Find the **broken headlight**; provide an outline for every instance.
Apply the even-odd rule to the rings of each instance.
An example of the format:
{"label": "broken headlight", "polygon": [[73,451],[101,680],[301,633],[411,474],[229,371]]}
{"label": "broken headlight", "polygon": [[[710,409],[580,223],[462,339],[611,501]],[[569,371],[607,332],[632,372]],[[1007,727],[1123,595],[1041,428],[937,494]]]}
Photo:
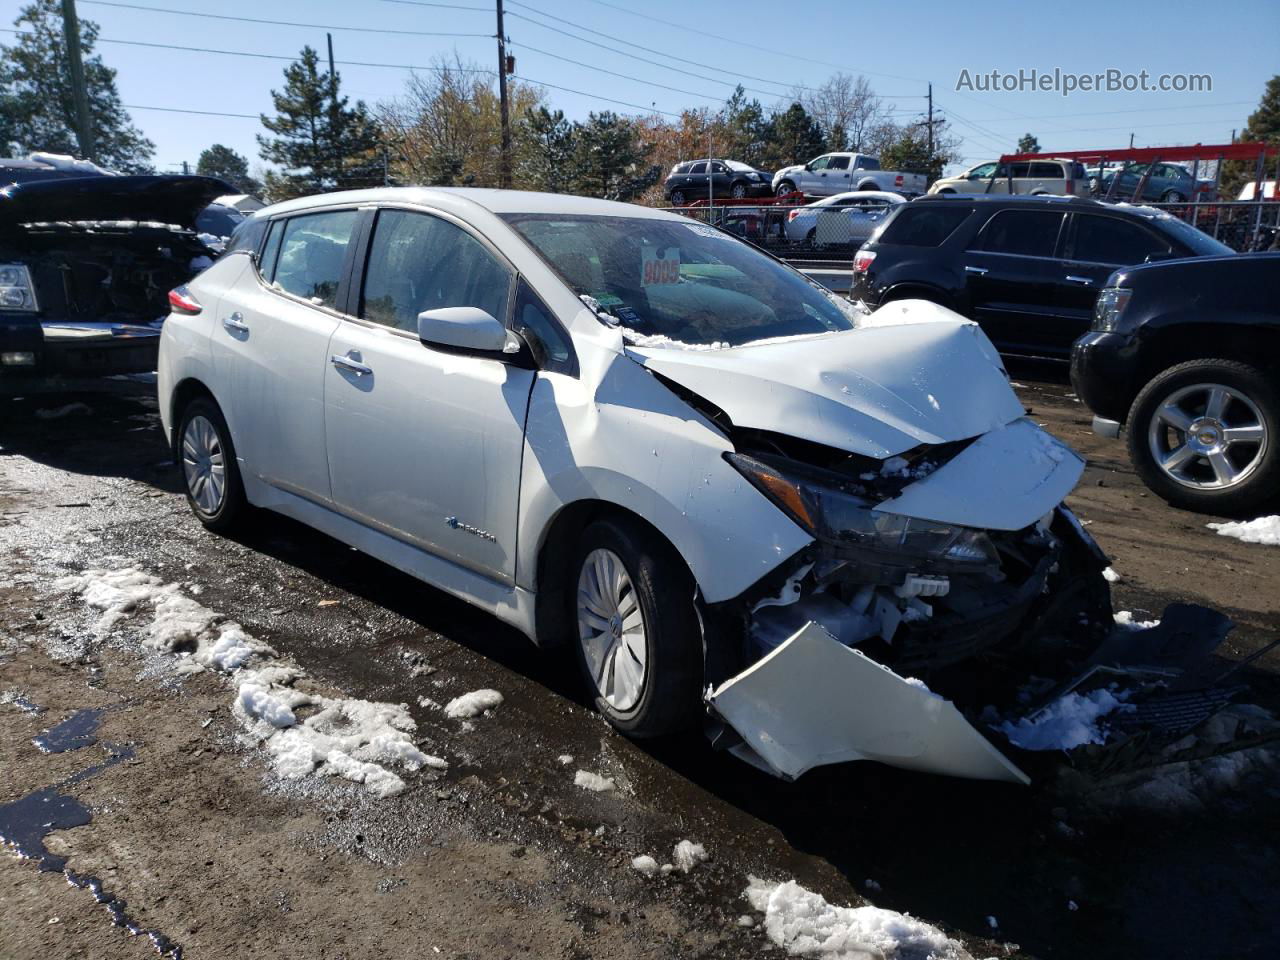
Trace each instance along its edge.
{"label": "broken headlight", "polygon": [[0,264],[0,310],[31,311],[38,309],[33,286],[28,269],[24,264]]}
{"label": "broken headlight", "polygon": [[893,555],[898,562],[908,558],[946,564],[985,565],[999,562],[995,547],[983,531],[879,511],[842,476],[791,462],[779,463],[772,459],[730,452],[725,458],[768,498],[814,537],[832,545]]}

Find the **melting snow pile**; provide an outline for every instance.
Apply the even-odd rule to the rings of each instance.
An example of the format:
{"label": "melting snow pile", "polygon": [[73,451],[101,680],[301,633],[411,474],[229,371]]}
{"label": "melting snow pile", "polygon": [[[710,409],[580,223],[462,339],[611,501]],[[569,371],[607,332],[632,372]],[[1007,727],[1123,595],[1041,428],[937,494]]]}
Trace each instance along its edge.
{"label": "melting snow pile", "polygon": [[178,672],[193,673],[209,670],[225,676],[237,691],[232,711],[245,729],[266,748],[279,775],[292,780],[309,774],[334,775],[362,784],[379,796],[391,796],[404,790],[405,782],[388,767],[395,764],[410,772],[426,767],[444,768],[447,762],[417,750],[412,735],[416,728],[406,706],[327,697],[298,688],[306,674],[247,632],[184,595],[176,584],[168,584],[134,567],[112,570],[93,570],[57,581],[56,587],[79,595],[88,606],[102,613],[94,628],[99,637],[111,633],[122,621],[148,610],[152,619],[143,629],[146,648],[179,656]]}
{"label": "melting snow pile", "polygon": [[673,865],[687,875],[697,864],[704,862],[708,859],[708,855],[703,845],[694,843],[688,840],[681,840],[676,845],[673,852]]}
{"label": "melting snow pile", "polygon": [[1120,575],[1115,571],[1113,567],[1107,566],[1103,571],[1102,575],[1107,582],[1114,583],[1119,582],[1121,579]]}
{"label": "melting snow pile", "polygon": [[1235,538],[1247,543],[1255,543],[1265,545],[1280,546],[1280,515],[1270,515],[1248,521],[1209,523],[1207,527],[1216,531],[1218,535]]}
{"label": "melting snow pile", "polygon": [[1135,709],[1108,690],[1098,689],[1087,694],[1067,693],[1030,716],[1000,724],[994,728],[1002,733],[1016,746],[1032,751],[1067,750],[1086,744],[1103,744],[1106,740],[1106,732],[1100,721],[1114,711]]}
{"label": "melting snow pile", "polygon": [[970,954],[935,927],[904,914],[871,906],[853,908],[830,905],[822,896],[806,889],[794,882],[772,883],[752,877],[745,894],[753,909],[764,914],[763,928],[770,941],[785,950],[788,955],[829,957],[841,960],[968,960]]}
{"label": "melting snow pile", "polygon": [[445,715],[450,718],[459,719],[475,717],[500,705],[503,701],[503,694],[491,689],[481,689],[463,695],[453,699],[444,708]]}
{"label": "melting snow pile", "polygon": [[703,344],[694,344],[676,340],[661,334],[644,334],[630,328],[622,327],[621,331],[625,341],[629,345],[644,348],[664,348],[698,352],[725,349],[731,346],[726,342],[715,342]]}
{"label": "melting snow pile", "polygon": [[578,770],[575,775],[574,785],[595,792],[605,792],[614,790],[616,786],[612,779],[583,770]]}
{"label": "melting snow pile", "polygon": [[1132,631],[1143,630],[1153,628],[1159,625],[1160,620],[1139,621],[1135,620],[1132,611],[1115,611],[1114,616],[1115,623],[1127,630]]}
{"label": "melting snow pile", "polygon": [[641,855],[631,859],[631,867],[646,877],[653,877],[659,873],[659,866],[654,858],[648,855]]}

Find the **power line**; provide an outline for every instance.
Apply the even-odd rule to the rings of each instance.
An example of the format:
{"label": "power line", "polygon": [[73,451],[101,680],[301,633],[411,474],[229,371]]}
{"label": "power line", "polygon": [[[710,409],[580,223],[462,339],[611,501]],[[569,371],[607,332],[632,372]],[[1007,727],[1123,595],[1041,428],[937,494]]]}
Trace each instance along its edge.
{"label": "power line", "polygon": [[511,74],[516,79],[529,83],[579,95],[617,105],[625,106],[640,110],[646,115],[656,114],[671,117],[679,118],[681,114],[664,111],[638,104],[603,97],[597,94],[574,89],[522,76]]}
{"label": "power line", "polygon": [[271,20],[155,7],[119,2],[115,0],[79,0],[83,3],[95,5],[210,19],[250,23],[262,25],[301,27],[309,29],[411,36],[464,38],[492,38],[492,34],[482,33],[434,32],[397,29],[327,25],[288,21]]}
{"label": "power line", "polygon": [[[131,40],[108,38],[98,36],[96,42],[103,43],[180,51],[292,62],[299,60],[297,55],[277,55],[236,50],[228,50]],[[496,71],[487,69],[412,65],[359,61],[346,61],[336,60],[335,65],[383,68],[402,70],[440,72],[448,71],[458,73],[496,75]],[[4,28],[0,28],[0,32],[21,36],[35,36],[34,33]]]}
{"label": "power line", "polygon": [[[620,73],[549,52],[522,42],[518,43],[513,41],[510,45],[518,47],[565,62],[572,63],[613,76],[675,92],[719,102],[724,98],[673,87],[667,85]],[[395,2],[409,2],[409,0],[395,0]]]}
{"label": "power line", "polygon": [[127,109],[200,115],[250,119],[257,121],[261,121],[261,115],[257,114],[253,115],[192,109],[175,108],[130,104],[121,104]]}

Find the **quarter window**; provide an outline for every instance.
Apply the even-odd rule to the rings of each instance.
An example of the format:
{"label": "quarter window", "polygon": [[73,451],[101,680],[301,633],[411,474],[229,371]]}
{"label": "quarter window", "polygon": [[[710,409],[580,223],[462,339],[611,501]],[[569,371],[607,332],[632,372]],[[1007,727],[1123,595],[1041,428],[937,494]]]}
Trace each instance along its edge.
{"label": "quarter window", "polygon": [[1117,218],[1092,215],[1076,214],[1075,238],[1071,258],[1075,260],[1108,264],[1129,265],[1143,262],[1149,255],[1169,252],[1171,248],[1168,241],[1153,234],[1139,226]]}
{"label": "quarter window", "polygon": [[438,308],[464,306],[481,308],[505,324],[511,284],[511,272],[478,240],[455,224],[431,215],[399,210],[383,210],[378,214],[365,275],[360,316],[373,322],[416,333],[418,313]]}
{"label": "quarter window", "polygon": [[278,261],[273,278],[274,284],[284,291],[321,306],[335,307],[346,252],[357,218],[356,210],[343,210],[291,217],[284,223]]}
{"label": "quarter window", "polygon": [[268,235],[263,250],[258,269],[262,278],[269,283],[273,280],[283,233],[284,221],[278,220],[271,222],[268,229]]}
{"label": "quarter window", "polygon": [[984,227],[980,246],[984,251],[1040,257],[1051,257],[1054,253],[1063,216],[1062,212],[1044,211],[1007,210],[998,212]]}

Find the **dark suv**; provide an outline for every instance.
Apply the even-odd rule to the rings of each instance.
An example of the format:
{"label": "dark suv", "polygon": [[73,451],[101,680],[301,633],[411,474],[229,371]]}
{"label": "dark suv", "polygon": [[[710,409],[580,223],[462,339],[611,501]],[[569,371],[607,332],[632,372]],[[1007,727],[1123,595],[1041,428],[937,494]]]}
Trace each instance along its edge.
{"label": "dark suv", "polygon": [[679,163],[673,167],[664,184],[668,199],[673,206],[682,206],[710,196],[737,198],[772,196],[772,175],[735,160],[705,159]]}
{"label": "dark suv", "polygon": [[1126,425],[1128,449],[1136,470],[1151,489],[1177,507],[1228,514],[1252,511],[1280,495],[1280,276],[1280,253],[1262,253],[1151,264],[1115,273],[1099,296],[1092,327],[1073,347],[1071,377],[1079,396],[1095,412],[1094,432],[1117,437]]}
{"label": "dark suv", "polygon": [[1088,329],[1098,291],[1116,269],[1155,260],[1233,253],[1229,248],[1174,217],[1149,208],[1111,205],[1083,198],[983,196],[927,196],[900,206],[856,254],[850,297],[873,307],[897,299],[920,298],[940,303],[976,321],[1003,353],[1067,360],[1072,342]]}

